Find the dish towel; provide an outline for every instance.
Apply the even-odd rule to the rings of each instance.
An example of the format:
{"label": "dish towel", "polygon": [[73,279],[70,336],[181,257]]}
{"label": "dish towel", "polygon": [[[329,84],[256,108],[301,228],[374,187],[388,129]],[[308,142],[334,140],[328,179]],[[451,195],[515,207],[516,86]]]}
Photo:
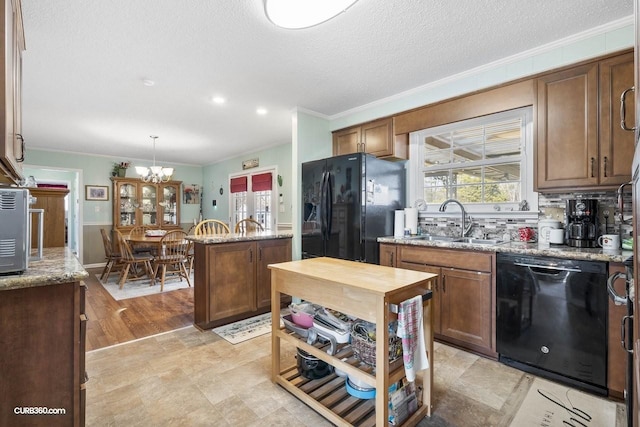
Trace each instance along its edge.
{"label": "dish towel", "polygon": [[425,369],[429,368],[429,364],[424,336],[422,297],[416,296],[401,303],[399,309],[397,335],[401,337],[406,378],[411,382],[415,381],[416,372]]}

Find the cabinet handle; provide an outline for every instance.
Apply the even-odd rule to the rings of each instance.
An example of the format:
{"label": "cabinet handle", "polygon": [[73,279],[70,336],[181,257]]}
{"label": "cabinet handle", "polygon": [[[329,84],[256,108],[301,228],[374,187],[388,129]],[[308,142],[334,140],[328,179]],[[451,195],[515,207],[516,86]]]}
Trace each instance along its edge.
{"label": "cabinet handle", "polygon": [[446,276],[443,276],[442,278],[442,282],[443,292],[446,292]]}
{"label": "cabinet handle", "polygon": [[635,87],[631,87],[623,91],[620,98],[620,112],[621,120],[620,124],[622,129],[626,131],[635,131],[636,127],[635,126],[631,128],[627,127],[626,125],[626,121],[625,100],[627,93],[631,91],[635,91]]}
{"label": "cabinet handle", "polygon": [[252,263],[253,261],[253,251],[251,248],[249,251],[250,258],[249,256],[249,262]]}
{"label": "cabinet handle", "polygon": [[25,157],[25,141],[22,135],[20,134],[16,134],[17,138],[20,139],[21,143],[21,157],[15,159],[17,163],[18,162],[23,162]]}
{"label": "cabinet handle", "polygon": [[623,349],[628,353],[633,354],[633,349],[628,349],[626,345],[626,321],[629,320],[633,320],[633,316],[624,316],[621,321],[621,344]]}
{"label": "cabinet handle", "polygon": [[604,158],[604,165],[603,163],[604,169],[604,177],[607,177],[607,163],[608,159],[606,155]]}
{"label": "cabinet handle", "polygon": [[595,177],[594,173],[595,159],[594,157],[591,157],[591,177]]}
{"label": "cabinet handle", "polygon": [[259,261],[262,261],[262,248],[259,248]]}
{"label": "cabinet handle", "polygon": [[394,255],[392,252],[390,255],[390,266],[393,267],[394,267]]}

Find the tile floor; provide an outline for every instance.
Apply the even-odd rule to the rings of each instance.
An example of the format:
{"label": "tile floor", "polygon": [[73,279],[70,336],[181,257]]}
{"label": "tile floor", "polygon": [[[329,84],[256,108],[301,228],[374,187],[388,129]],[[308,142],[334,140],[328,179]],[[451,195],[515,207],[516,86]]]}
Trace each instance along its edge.
{"label": "tile floor", "polygon": [[[297,399],[270,381],[271,355],[271,334],[266,335],[235,345],[230,344],[211,332],[200,332],[191,327],[87,353],[87,369],[90,379],[87,387],[86,426],[262,426],[331,426],[328,422]],[[432,418],[422,420],[418,426],[508,426],[534,378],[530,375],[490,360],[450,347],[436,343]],[[624,426],[624,408],[618,404],[616,427]],[[294,348],[283,348],[283,358],[293,358]]]}

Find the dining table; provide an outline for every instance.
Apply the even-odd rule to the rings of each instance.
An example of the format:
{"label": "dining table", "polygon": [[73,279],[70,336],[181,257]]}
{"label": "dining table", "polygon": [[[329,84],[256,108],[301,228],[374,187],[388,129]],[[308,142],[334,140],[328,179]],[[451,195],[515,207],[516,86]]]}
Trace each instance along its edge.
{"label": "dining table", "polygon": [[149,236],[145,234],[129,234],[125,236],[125,238],[132,248],[151,248],[155,249],[154,253],[161,253],[161,241],[163,236],[158,235],[158,236],[155,235]]}

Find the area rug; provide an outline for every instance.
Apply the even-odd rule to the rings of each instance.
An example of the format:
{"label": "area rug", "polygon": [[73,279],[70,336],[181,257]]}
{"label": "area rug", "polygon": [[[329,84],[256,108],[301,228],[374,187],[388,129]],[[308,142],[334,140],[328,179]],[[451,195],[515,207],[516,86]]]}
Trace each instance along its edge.
{"label": "area rug", "polygon": [[[271,313],[267,313],[260,315],[212,329],[212,332],[216,333],[227,341],[232,344],[236,344],[271,332]],[[281,327],[284,326],[281,320]]]}
{"label": "area rug", "polygon": [[538,378],[536,378],[532,384],[523,402],[510,425],[511,427],[534,426],[563,427],[567,425],[600,427],[601,426],[616,426],[616,403],[568,387]]}
{"label": "area rug", "polygon": [[[161,293],[160,288],[160,281],[156,281],[155,286],[150,286],[150,281],[145,277],[139,280],[127,281],[124,285],[123,289],[119,289],[118,278],[118,274],[112,274],[107,281],[101,281],[102,285],[111,295],[115,300],[121,300]],[[166,277],[163,292],[167,292],[180,289],[188,288],[189,286],[185,279],[180,280],[177,276],[171,275]],[[193,286],[193,274],[190,279]]]}

